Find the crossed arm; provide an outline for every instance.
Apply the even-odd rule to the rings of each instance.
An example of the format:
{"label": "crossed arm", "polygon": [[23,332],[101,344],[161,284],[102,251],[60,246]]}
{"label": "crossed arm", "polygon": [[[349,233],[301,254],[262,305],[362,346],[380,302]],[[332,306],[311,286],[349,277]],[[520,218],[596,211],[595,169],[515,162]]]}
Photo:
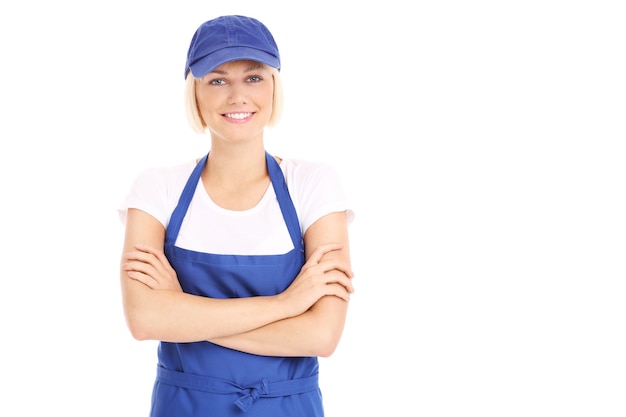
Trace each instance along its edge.
{"label": "crossed arm", "polygon": [[311,225],[304,236],[306,263],[292,284],[283,292],[276,295],[229,299],[216,299],[183,293],[176,275],[163,253],[165,230],[159,222],[147,213],[131,208],[128,213],[125,239],[120,272],[124,312],[130,332],[137,340],[159,340],[175,342],[209,341],[230,348],[260,355],[281,356],[329,356],[334,352],[343,331],[350,294],[353,290],[346,216],[343,212],[326,215]]}

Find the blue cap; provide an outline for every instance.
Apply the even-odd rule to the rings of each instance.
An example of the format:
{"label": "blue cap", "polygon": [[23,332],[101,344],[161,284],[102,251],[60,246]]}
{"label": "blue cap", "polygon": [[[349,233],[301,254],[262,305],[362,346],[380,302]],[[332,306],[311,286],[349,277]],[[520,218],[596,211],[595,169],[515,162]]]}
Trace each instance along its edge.
{"label": "blue cap", "polygon": [[264,24],[254,18],[235,15],[217,17],[204,23],[196,30],[188,51],[185,69],[185,79],[190,71],[195,78],[200,78],[224,63],[236,60],[253,60],[270,66],[280,70],[280,58],[278,48],[272,35]]}

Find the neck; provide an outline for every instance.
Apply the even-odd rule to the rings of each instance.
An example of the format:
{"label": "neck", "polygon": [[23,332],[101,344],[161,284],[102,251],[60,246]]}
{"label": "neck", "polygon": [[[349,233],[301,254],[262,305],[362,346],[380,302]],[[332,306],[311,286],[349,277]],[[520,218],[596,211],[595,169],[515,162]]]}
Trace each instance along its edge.
{"label": "neck", "polygon": [[217,182],[223,184],[241,184],[251,181],[255,181],[268,176],[267,171],[265,150],[262,146],[258,146],[252,149],[241,147],[229,147],[225,149],[218,147],[212,147],[209,153],[207,165],[203,173],[204,179],[213,182]]}

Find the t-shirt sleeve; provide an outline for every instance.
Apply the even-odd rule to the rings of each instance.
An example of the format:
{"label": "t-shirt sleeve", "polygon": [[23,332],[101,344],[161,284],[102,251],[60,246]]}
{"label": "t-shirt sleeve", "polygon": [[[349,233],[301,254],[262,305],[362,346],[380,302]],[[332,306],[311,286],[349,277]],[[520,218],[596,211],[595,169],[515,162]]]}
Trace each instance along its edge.
{"label": "t-shirt sleeve", "polygon": [[162,169],[156,168],[148,168],[139,174],[135,179],[127,195],[118,208],[119,217],[122,224],[126,224],[128,209],[133,208],[141,210],[156,218],[166,228],[170,214],[167,210],[167,200],[168,202],[166,176]]}
{"label": "t-shirt sleeve", "polygon": [[299,163],[294,173],[297,192],[297,207],[299,207],[299,216],[303,233],[317,220],[326,215],[335,212],[346,212],[347,219],[349,225],[354,217],[354,213],[349,203],[342,180],[339,174],[332,166],[318,163],[304,162],[306,163]]}

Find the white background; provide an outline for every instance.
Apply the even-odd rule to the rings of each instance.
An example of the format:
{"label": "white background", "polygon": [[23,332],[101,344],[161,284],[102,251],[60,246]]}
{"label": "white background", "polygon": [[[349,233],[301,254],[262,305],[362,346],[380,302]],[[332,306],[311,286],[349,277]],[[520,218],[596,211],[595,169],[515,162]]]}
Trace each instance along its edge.
{"label": "white background", "polygon": [[356,287],[343,340],[334,356],[321,360],[322,387],[328,417],[359,416],[626,416],[625,253],[626,17],[618,1],[380,1],[376,2],[130,1],[41,1],[5,2],[0,7],[0,64],[2,233],[1,348],[3,389],[0,410],[2,416],[147,416],[156,358],[156,343],[134,341],[126,329],[120,303],[117,268],[124,230],[115,212],[136,174],[146,166],[184,162],[207,151],[207,138],[191,133],[184,118],[182,97],[185,54],[196,26],[220,14],[245,14],[259,18],[272,30],[281,50],[287,107],[282,124],[267,133],[267,149],[274,154],[321,160],[335,165],[342,175],[357,216],[351,228]]}

